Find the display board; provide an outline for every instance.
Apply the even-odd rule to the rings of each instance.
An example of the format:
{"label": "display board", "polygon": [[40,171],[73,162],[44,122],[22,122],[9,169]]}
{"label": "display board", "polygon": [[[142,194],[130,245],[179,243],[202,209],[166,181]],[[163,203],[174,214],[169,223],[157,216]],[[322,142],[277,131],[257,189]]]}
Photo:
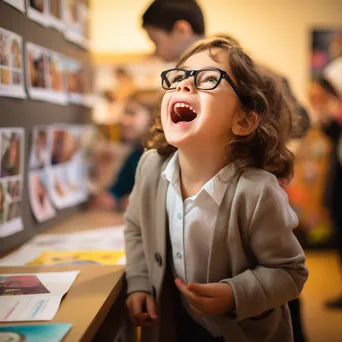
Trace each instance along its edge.
{"label": "display board", "polygon": [[[21,211],[23,223],[23,230],[4,238],[0,238],[0,255],[4,254],[23,243],[36,234],[47,229],[75,212],[80,210],[80,206],[59,210],[54,218],[44,223],[38,223],[31,212],[28,189],[28,174],[29,154],[31,143],[33,127],[40,125],[49,125],[57,123],[66,124],[78,124],[89,123],[91,120],[91,109],[81,105],[67,103],[63,104],[48,102],[42,100],[32,99],[28,95],[26,99],[0,96],[0,128],[20,127],[23,128],[25,133],[24,144],[24,164]],[[25,48],[27,42],[31,43],[63,55],[79,61],[90,62],[90,55],[87,50],[66,39],[64,33],[52,28],[43,26],[38,23],[31,20],[26,13],[22,13],[7,3],[0,0],[0,28],[10,31],[22,37],[23,43],[23,60],[25,61],[27,52]],[[24,67],[25,80],[28,72],[25,62]],[[27,85],[25,81],[25,92],[27,94]]]}

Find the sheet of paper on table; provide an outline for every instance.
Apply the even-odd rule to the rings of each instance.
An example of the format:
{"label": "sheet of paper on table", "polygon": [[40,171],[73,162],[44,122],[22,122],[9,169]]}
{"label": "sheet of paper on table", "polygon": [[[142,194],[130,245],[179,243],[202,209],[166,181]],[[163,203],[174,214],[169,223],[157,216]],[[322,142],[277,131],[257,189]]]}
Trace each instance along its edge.
{"label": "sheet of paper on table", "polygon": [[[25,244],[15,252],[0,260],[0,266],[23,266],[33,261],[45,252],[58,251],[111,251],[124,251],[124,239],[123,232],[124,226],[116,226],[114,227],[110,227],[67,234],[44,234],[36,236]],[[125,264],[125,258],[123,256],[116,264]]]}
{"label": "sheet of paper on table", "polygon": [[67,293],[80,271],[72,271],[70,272],[55,272],[39,273],[17,274],[0,274],[0,322],[38,321],[45,321],[52,320],[58,309],[63,296]]}

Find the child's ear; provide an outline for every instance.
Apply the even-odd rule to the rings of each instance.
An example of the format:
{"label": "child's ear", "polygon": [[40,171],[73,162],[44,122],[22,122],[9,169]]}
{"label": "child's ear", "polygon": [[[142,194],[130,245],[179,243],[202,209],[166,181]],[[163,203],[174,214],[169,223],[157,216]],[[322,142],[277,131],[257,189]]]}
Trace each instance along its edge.
{"label": "child's ear", "polygon": [[254,132],[257,127],[259,122],[259,118],[257,114],[253,111],[249,112],[246,112],[242,110],[240,110],[234,115],[232,125],[232,131],[234,135],[239,136],[246,136]]}
{"label": "child's ear", "polygon": [[172,29],[172,33],[175,34],[187,37],[189,37],[193,35],[193,31],[191,26],[189,22],[184,20],[177,20]]}

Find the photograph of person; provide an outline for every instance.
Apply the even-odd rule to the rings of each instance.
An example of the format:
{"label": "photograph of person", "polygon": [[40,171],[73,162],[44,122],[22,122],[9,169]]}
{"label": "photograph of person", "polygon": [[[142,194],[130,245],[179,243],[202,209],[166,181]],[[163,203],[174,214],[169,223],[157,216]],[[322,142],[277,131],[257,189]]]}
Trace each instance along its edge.
{"label": "photograph of person", "polygon": [[10,276],[0,276],[0,296],[17,295],[45,294],[50,292],[43,284],[36,275],[14,275]]}
{"label": "photograph of person", "polygon": [[1,182],[0,185],[0,224],[4,222],[5,218],[5,193],[4,186]]}
{"label": "photograph of person", "polygon": [[31,155],[30,166],[31,169],[40,168],[38,169],[45,167],[46,164],[48,159],[47,142],[47,131],[45,130],[35,130],[33,134],[33,141],[31,149],[32,149]]}
{"label": "photograph of person", "polygon": [[69,20],[69,22],[73,25],[78,23],[78,0],[68,0],[67,3],[66,9],[67,13],[67,17]]}
{"label": "photograph of person", "polygon": [[66,131],[62,130],[56,130],[53,132],[52,139],[52,147],[51,160],[51,164],[54,165],[60,164],[63,160],[64,150],[64,143],[65,139]]}
{"label": "photograph of person", "polygon": [[0,68],[1,74],[1,84],[5,85],[9,85],[10,83],[10,72],[9,70],[4,68]]}
{"label": "photograph of person", "polygon": [[0,177],[14,176],[19,174],[20,170],[20,162],[21,154],[20,152],[21,138],[19,134],[14,132],[7,133],[3,132],[1,138],[2,142],[1,161],[1,170]]}
{"label": "photograph of person", "polygon": [[12,67],[19,69],[21,68],[21,50],[19,42],[17,39],[13,38],[11,46],[12,62]]}
{"label": "photograph of person", "polygon": [[36,88],[46,88],[46,81],[45,77],[46,71],[46,65],[45,58],[46,58],[45,54],[37,49],[29,49],[28,54],[28,63],[29,61],[28,70],[29,74],[30,86]]}
{"label": "photograph of person", "polygon": [[62,62],[60,58],[59,58],[55,55],[48,57],[49,71],[51,85],[51,89],[54,91],[59,92],[59,93],[63,91],[63,85],[62,66]]}
{"label": "photograph of person", "polygon": [[84,77],[83,75],[84,73],[84,68],[81,62],[76,60],[71,60],[71,58],[68,62],[68,73],[67,77],[68,85],[68,91],[69,93],[80,94],[84,94],[84,82],[82,82]]}
{"label": "photograph of person", "polygon": [[41,13],[44,13],[45,5],[45,0],[29,0],[29,2],[28,2],[30,7]]}
{"label": "photograph of person", "polygon": [[4,31],[0,31],[0,65],[8,66],[9,64],[9,48],[8,44],[9,36]]}
{"label": "photograph of person", "polygon": [[7,221],[13,220],[14,219],[20,216],[20,203],[21,202],[17,201],[9,204],[8,208]]}
{"label": "photograph of person", "polygon": [[50,0],[50,15],[51,15],[56,18],[56,19],[61,20],[62,16],[61,11],[61,0]]}
{"label": "photograph of person", "polygon": [[20,180],[12,180],[7,183],[7,192],[9,196],[10,196],[12,200],[17,199],[19,196],[20,198]]}
{"label": "photograph of person", "polygon": [[47,220],[55,215],[55,211],[52,205],[48,196],[47,187],[47,183],[46,174],[42,172],[41,173],[37,172],[31,172],[29,182],[30,180],[30,195],[31,207],[34,214],[37,220],[41,222]]}

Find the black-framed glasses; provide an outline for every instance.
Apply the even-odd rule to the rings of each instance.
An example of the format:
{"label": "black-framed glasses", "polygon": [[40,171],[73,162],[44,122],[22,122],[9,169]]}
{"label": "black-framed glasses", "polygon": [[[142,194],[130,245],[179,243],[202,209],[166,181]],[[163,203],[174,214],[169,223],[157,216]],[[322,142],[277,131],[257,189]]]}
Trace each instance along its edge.
{"label": "black-framed glasses", "polygon": [[243,97],[238,88],[235,84],[231,78],[225,71],[215,68],[208,68],[197,70],[189,70],[181,68],[175,68],[166,70],[161,73],[162,83],[162,88],[166,90],[171,90],[176,89],[179,83],[184,80],[192,76],[194,77],[194,84],[197,90],[212,90],[216,88],[220,83],[223,78],[228,82],[235,92],[239,98],[242,103],[244,103]]}

